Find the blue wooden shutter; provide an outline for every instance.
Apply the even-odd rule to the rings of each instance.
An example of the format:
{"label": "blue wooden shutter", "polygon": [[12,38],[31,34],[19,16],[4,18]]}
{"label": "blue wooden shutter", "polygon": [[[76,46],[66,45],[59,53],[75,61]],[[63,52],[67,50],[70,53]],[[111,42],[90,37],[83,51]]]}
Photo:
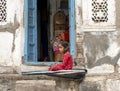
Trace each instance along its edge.
{"label": "blue wooden shutter", "polygon": [[24,57],[27,63],[28,62],[36,62],[37,60],[37,0],[25,0],[25,12],[24,10],[25,14],[25,32],[26,30],[25,35],[25,53]]}
{"label": "blue wooden shutter", "polygon": [[70,35],[69,33],[70,37],[70,52],[74,59],[75,49],[75,0],[69,0],[69,26],[70,30],[69,28],[70,33],[69,31]]}

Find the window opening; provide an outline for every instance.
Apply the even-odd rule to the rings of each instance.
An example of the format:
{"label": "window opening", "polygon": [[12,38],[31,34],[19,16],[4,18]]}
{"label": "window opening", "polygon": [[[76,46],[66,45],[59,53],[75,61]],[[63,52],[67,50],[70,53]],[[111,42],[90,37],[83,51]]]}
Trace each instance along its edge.
{"label": "window opening", "polygon": [[98,22],[107,22],[108,20],[108,5],[107,0],[92,0],[92,20],[97,23]]}
{"label": "window opening", "polygon": [[[63,36],[64,38],[67,37],[67,42],[69,39],[68,40],[69,32],[67,35],[66,30],[68,33],[69,29],[68,24],[69,24],[69,20],[68,17],[69,19],[68,8],[68,0],[57,0],[56,4],[55,2],[54,4],[54,0],[38,0],[37,3],[37,54],[38,58],[37,58],[38,60],[36,61],[41,62],[58,62],[62,60],[62,56],[61,54],[57,54],[53,52],[52,48],[51,43],[51,39],[56,38],[54,37],[59,37]],[[53,6],[50,6],[50,2],[53,3],[54,7],[56,7],[56,11],[51,13],[54,13],[52,17],[53,17],[53,24],[52,28],[53,30],[50,29],[51,25],[49,24],[51,23],[50,14],[52,10],[49,9],[55,9],[51,7]],[[53,36],[51,35],[52,33],[53,35]],[[52,51],[50,51],[51,49]]]}
{"label": "window opening", "polygon": [[8,1],[4,0],[0,0],[0,22],[6,22],[7,12],[6,14],[6,10],[7,6],[6,8],[6,2]]}
{"label": "window opening", "polygon": [[[25,64],[36,65],[40,64],[47,65],[51,64],[55,62],[62,61],[54,59],[58,56],[60,58],[58,55],[56,56],[51,46],[51,39],[57,36],[57,37],[61,37],[61,36],[65,39],[67,34],[67,36],[70,46],[70,52],[73,57],[74,55],[74,50],[75,46],[74,41],[74,31],[75,27],[74,22],[75,24],[74,17],[74,11],[75,5],[74,7],[75,1],[73,0],[55,0],[57,1],[51,0],[24,0],[25,4],[24,10],[25,30],[25,38],[24,55],[24,60]],[[62,21],[61,20],[61,17],[65,17],[63,20],[67,23],[57,23]],[[56,15],[58,15],[58,19],[54,19]],[[45,50],[47,51],[43,51],[44,49],[43,47],[47,48]],[[45,33],[45,36],[43,36],[44,34],[42,33]],[[55,22],[55,20],[57,20],[57,22]],[[63,28],[63,24],[65,25]],[[66,30],[68,33],[66,34]],[[47,56],[45,55],[46,53],[47,55]],[[69,10],[68,8],[69,5]],[[60,30],[62,31],[61,33]],[[60,21],[58,21],[59,19]],[[56,27],[57,25],[57,29]],[[59,31],[60,33],[59,35]],[[70,37],[69,35],[70,33]],[[65,6],[66,5],[68,6]],[[46,31],[48,32],[45,32]],[[45,42],[46,41],[48,42]],[[50,51],[51,50],[53,51]]]}

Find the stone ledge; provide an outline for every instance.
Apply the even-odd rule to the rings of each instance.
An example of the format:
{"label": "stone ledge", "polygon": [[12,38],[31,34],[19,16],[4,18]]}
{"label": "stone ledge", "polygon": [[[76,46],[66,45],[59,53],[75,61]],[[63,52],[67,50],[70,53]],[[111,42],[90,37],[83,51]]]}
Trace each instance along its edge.
{"label": "stone ledge", "polygon": [[[65,78],[55,77],[43,75],[29,75],[15,74],[0,74],[0,79],[4,79],[13,80],[74,80],[75,82],[75,80],[79,81],[79,79],[73,79]],[[81,80],[81,79],[80,78],[80,80]]]}
{"label": "stone ledge", "polygon": [[14,74],[0,74],[0,79],[4,79],[15,80],[44,80],[42,79],[46,80],[44,79],[49,80],[53,80],[58,79],[56,77],[52,77],[43,75],[28,75]]}

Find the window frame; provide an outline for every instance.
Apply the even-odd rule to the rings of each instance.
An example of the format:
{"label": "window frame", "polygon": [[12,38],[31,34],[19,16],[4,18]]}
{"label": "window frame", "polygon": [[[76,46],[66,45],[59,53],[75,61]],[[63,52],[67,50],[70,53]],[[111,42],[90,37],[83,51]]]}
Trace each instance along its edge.
{"label": "window frame", "polygon": [[[23,63],[27,65],[50,65],[56,63],[61,63],[59,62],[40,62],[36,61],[30,62],[24,58],[26,58],[27,58],[28,54],[27,52],[28,50],[27,46],[28,48],[27,44],[28,45],[27,41],[28,43],[28,27],[27,29],[28,25],[28,19],[25,17],[28,16],[28,0],[24,0],[24,25],[25,29],[24,27],[25,31],[25,32],[24,36],[25,35],[24,39],[25,37],[24,42],[24,57]],[[69,25],[70,27],[69,29],[70,33],[69,31],[70,38],[69,36],[70,40],[70,52],[72,56],[73,60],[74,59],[75,49],[75,0],[68,0],[68,5],[69,3],[68,7],[69,6],[68,10],[69,12]]]}
{"label": "window frame", "polygon": [[92,7],[93,9],[91,2],[92,4],[92,0],[87,0],[89,1],[83,0],[82,1],[82,20],[83,22],[81,28],[82,26],[83,31],[87,32],[88,30],[88,32],[91,31],[91,32],[94,31],[115,31],[116,30],[115,19],[116,15],[115,14],[115,0],[109,0],[107,1],[108,7],[107,5],[108,11],[107,10],[108,13],[107,18],[108,16],[108,21],[106,22],[97,22],[97,23],[93,21],[92,20],[91,16],[92,18]]}

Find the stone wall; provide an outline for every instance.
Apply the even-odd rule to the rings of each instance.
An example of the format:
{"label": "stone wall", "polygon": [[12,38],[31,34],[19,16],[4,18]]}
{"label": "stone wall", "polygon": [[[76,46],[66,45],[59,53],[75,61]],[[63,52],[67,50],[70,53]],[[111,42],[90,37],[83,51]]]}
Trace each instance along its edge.
{"label": "stone wall", "polygon": [[120,74],[116,73],[111,73],[113,74],[106,74],[98,75],[94,74],[85,76],[87,77],[83,80],[85,81],[77,80],[60,78],[47,76],[35,75],[26,75],[10,74],[1,74],[0,77],[0,91],[31,91],[120,91]]}
{"label": "stone wall", "polygon": [[7,0],[8,5],[7,14],[8,15],[7,22],[0,25],[0,78],[0,91],[120,91],[120,59],[120,22],[119,24],[120,18],[120,4],[119,6],[120,1],[119,0],[115,0],[115,5],[116,11],[114,12],[116,16],[114,16],[115,18],[115,24],[116,28],[115,29],[111,31],[111,28],[109,32],[109,28],[104,31],[104,27],[101,32],[97,28],[96,31],[86,31],[85,26],[83,26],[83,22],[82,0],[75,0],[75,10],[76,8],[75,15],[76,25],[75,38],[76,36],[75,43],[76,41],[75,60],[74,58],[75,67],[80,68],[84,68],[88,70],[88,72],[85,78],[82,82],[78,80],[68,79],[54,78],[43,76],[24,76],[20,74],[17,74],[22,71],[29,70],[44,70],[48,69],[48,67],[32,66],[23,65],[22,62],[23,51],[24,41],[24,32],[23,19],[24,11],[23,13],[24,0]]}
{"label": "stone wall", "polygon": [[53,77],[42,75],[28,75],[12,74],[1,74],[0,77],[0,91],[80,91],[79,88],[79,87],[81,80],[69,79]]}
{"label": "stone wall", "polygon": [[120,85],[120,74],[118,73],[110,73],[112,74],[108,74],[96,75],[97,74],[93,75],[88,75],[84,81],[84,83],[83,81],[80,85],[80,91],[120,91],[120,87],[119,89]]}
{"label": "stone wall", "polygon": [[0,65],[3,66],[7,66],[20,65],[22,57],[23,48],[22,47],[24,42],[23,42],[22,38],[24,34],[23,33],[23,5],[24,0],[17,0],[19,1],[13,0],[14,1],[9,0],[6,0],[2,1],[1,0],[1,5],[2,5],[4,1],[6,1],[6,9],[5,7],[7,16],[6,18],[6,22],[0,22]]}
{"label": "stone wall", "polygon": [[[87,9],[86,8],[86,6],[83,6],[82,8],[82,0],[76,0],[76,55],[75,63],[77,61],[78,64],[76,65],[80,65],[77,67],[85,67],[88,71],[88,72],[85,79],[84,80],[79,86],[79,91],[120,91],[119,84],[120,80],[119,76],[120,76],[119,72],[120,66],[119,67],[120,61],[120,48],[119,41],[120,32],[119,34],[120,22],[119,24],[120,18],[120,10],[119,5],[120,1],[119,0],[115,0],[115,7],[114,16],[113,16],[109,18],[114,19],[111,21],[115,21],[115,24],[112,26],[117,26],[112,29],[111,30],[112,25],[107,28],[106,29],[104,24],[102,29],[100,29],[101,25],[98,28],[94,26],[89,26],[89,24],[85,26],[84,24],[83,17],[85,17],[86,16],[82,16],[85,15],[87,16],[88,12],[85,12],[87,13],[83,14],[83,8]],[[85,22],[90,22],[86,20]],[[109,10],[112,11],[113,11],[113,9]],[[114,22],[110,23],[113,24]],[[112,1],[111,3],[113,3]],[[78,61],[77,59],[78,57]],[[77,56],[78,55],[80,56]],[[81,58],[83,59],[80,59]]]}

